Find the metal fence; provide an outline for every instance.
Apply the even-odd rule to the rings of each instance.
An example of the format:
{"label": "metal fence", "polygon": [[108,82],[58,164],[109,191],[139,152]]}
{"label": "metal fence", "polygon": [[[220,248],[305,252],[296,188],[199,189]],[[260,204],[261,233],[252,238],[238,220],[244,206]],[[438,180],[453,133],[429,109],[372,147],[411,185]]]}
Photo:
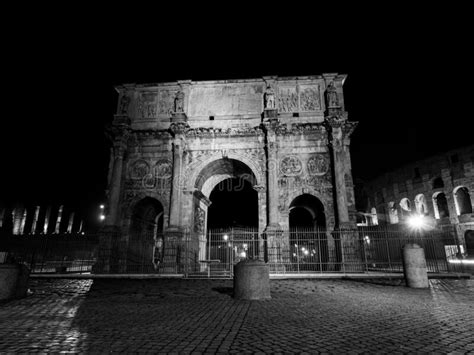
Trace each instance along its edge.
{"label": "metal fence", "polygon": [[52,235],[17,235],[0,238],[0,252],[3,256],[4,262],[13,261],[26,264],[30,269],[31,273],[62,273],[66,272],[77,273],[91,272],[93,266],[97,260],[98,235],[88,235],[54,234]]}
{"label": "metal fence", "polygon": [[301,228],[264,233],[252,228],[234,228],[222,230],[209,230],[206,236],[189,232],[158,234],[148,231],[135,235],[68,235],[12,236],[0,238],[0,256],[8,253],[9,258],[27,264],[33,273],[103,273],[178,274],[190,277],[204,277],[227,278],[233,277],[234,265],[242,260],[258,258],[267,262],[272,274],[300,274],[372,272],[403,272],[402,247],[409,243],[415,243],[424,248],[428,272],[464,272],[464,265],[458,261],[463,251],[453,231],[439,230],[411,233],[398,229],[382,229],[375,227],[361,227],[356,229],[333,231]]}

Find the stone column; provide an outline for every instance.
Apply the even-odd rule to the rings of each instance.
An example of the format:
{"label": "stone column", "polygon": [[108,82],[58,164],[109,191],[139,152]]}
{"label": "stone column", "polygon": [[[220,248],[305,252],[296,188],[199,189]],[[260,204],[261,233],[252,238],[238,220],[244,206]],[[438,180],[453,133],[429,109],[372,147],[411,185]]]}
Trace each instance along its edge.
{"label": "stone column", "polygon": [[334,179],[335,183],[336,199],[338,222],[339,227],[349,224],[349,217],[347,205],[347,194],[344,174],[345,172],[342,136],[342,130],[340,126],[332,126],[331,139],[334,169]]}
{"label": "stone column", "polygon": [[27,215],[27,209],[25,206],[21,220],[20,229],[20,230],[19,234],[23,235],[24,233],[25,226]]}
{"label": "stone column", "polygon": [[74,219],[75,212],[71,212],[70,216],[69,217],[69,221],[67,231],[67,233],[72,233],[72,231]]}
{"label": "stone column", "polygon": [[21,231],[21,227],[22,221],[24,208],[23,206],[19,206],[13,209],[13,233],[14,235],[18,235],[21,234],[20,229]]}
{"label": "stone column", "polygon": [[350,219],[348,207],[349,203],[345,178],[346,170],[346,150],[349,149],[349,137],[352,131],[355,127],[355,123],[349,123],[339,117],[330,117],[326,119],[330,132],[330,143],[332,151],[336,206],[337,210],[337,224],[334,233],[338,269],[345,272],[363,271],[364,267],[359,242],[359,237],[356,228],[355,221]]}
{"label": "stone column", "polygon": [[108,215],[106,221],[106,226],[118,226],[119,202],[121,187],[124,147],[120,142],[115,145],[114,150],[114,156],[113,167],[109,189]]}
{"label": "stone column", "polygon": [[183,149],[181,140],[183,139],[179,134],[175,139],[173,143],[173,174],[171,195],[170,212],[169,225],[169,229],[174,229],[178,230],[180,226],[180,202],[181,198],[180,194],[181,190],[181,177],[182,159]]}
{"label": "stone column", "polygon": [[36,208],[32,224],[31,230],[31,234],[35,234],[36,232],[37,225],[39,216],[40,208],[40,206],[36,206]]}
{"label": "stone column", "polygon": [[6,209],[4,207],[0,207],[0,228],[4,227],[3,226],[3,224],[5,212]]}
{"label": "stone column", "polygon": [[46,211],[44,222],[44,226],[43,229],[44,234],[47,234],[48,232],[48,226],[49,220],[51,213],[51,206],[48,206],[47,210]]}
{"label": "stone column", "polygon": [[60,233],[60,229],[61,221],[62,217],[63,205],[61,205],[58,210],[58,214],[56,222],[55,231],[56,234],[58,234]]}
{"label": "stone column", "polygon": [[270,129],[270,125],[267,125],[267,179],[268,212],[268,229],[277,230],[281,228],[279,222],[278,199],[278,173],[277,154],[276,137],[275,133],[271,127]]}
{"label": "stone column", "polygon": [[267,167],[267,185],[268,215],[268,223],[265,232],[267,244],[266,253],[267,251],[267,260],[271,271],[279,273],[285,272],[284,262],[289,251],[289,238],[282,230],[279,220],[279,213],[278,206],[279,202],[278,179],[277,145],[276,140],[275,128],[278,124],[278,120],[272,120],[264,123],[266,135]]}

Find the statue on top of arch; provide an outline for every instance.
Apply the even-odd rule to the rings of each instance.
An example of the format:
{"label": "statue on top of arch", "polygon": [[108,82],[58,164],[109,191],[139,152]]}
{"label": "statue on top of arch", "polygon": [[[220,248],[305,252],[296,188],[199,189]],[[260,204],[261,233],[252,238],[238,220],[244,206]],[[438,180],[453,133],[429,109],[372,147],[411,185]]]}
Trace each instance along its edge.
{"label": "statue on top of arch", "polygon": [[339,99],[338,95],[334,82],[331,81],[326,90],[326,97],[328,108],[334,108],[339,107]]}
{"label": "statue on top of arch", "polygon": [[275,102],[275,93],[273,89],[270,85],[268,85],[264,94],[264,108],[267,109],[276,109]]}
{"label": "statue on top of arch", "polygon": [[179,90],[176,94],[174,101],[174,112],[177,113],[183,113],[184,111],[184,99],[185,95],[184,92],[180,91]]}

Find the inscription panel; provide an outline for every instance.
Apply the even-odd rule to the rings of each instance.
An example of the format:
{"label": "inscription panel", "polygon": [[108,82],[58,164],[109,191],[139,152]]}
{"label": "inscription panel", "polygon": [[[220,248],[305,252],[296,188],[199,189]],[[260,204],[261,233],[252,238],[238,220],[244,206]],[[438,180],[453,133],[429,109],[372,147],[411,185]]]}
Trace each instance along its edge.
{"label": "inscription panel", "polygon": [[233,85],[229,84],[210,87],[193,87],[190,91],[188,116],[215,116],[255,114],[260,114],[263,109],[263,84],[243,85]]}

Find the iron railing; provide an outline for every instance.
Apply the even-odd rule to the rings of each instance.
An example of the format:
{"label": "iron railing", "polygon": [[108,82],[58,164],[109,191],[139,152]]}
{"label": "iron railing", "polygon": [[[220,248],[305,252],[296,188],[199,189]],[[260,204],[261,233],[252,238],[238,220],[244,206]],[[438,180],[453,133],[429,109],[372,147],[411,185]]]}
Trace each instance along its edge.
{"label": "iron railing", "polygon": [[4,260],[6,252],[9,259],[27,264],[32,273],[111,273],[181,275],[189,277],[233,277],[234,265],[245,259],[260,259],[268,262],[271,274],[300,274],[370,272],[403,272],[402,247],[409,243],[415,243],[424,248],[428,271],[440,273],[449,272],[464,272],[464,265],[458,261],[462,256],[462,248],[453,231],[439,230],[411,233],[397,229],[382,229],[375,227],[361,227],[334,231],[309,228],[302,228],[264,232],[251,228],[234,228],[208,231],[207,235],[187,231],[176,233],[157,234],[147,228],[138,235],[109,234],[79,235],[46,235],[12,236],[0,238],[0,253]]}

